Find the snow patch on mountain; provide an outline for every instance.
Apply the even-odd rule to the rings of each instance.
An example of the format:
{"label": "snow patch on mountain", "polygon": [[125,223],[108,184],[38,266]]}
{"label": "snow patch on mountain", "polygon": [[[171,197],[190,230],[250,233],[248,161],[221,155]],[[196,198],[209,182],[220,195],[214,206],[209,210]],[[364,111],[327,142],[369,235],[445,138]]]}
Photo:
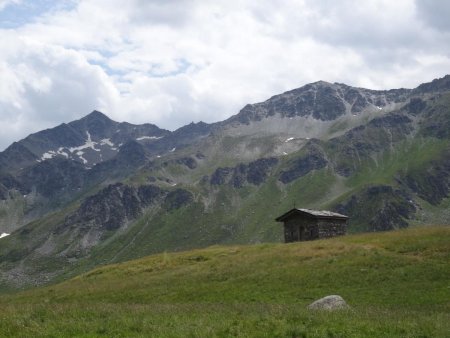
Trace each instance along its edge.
{"label": "snow patch on mountain", "polygon": [[80,152],[77,152],[77,154],[81,160],[82,160],[83,164],[87,164],[89,162],[81,155],[85,155],[84,154],[82,151],[78,151]]}
{"label": "snow patch on mountain", "polygon": [[100,147],[105,146],[109,147],[112,151],[118,151],[118,149],[114,143],[109,138],[105,138],[97,142],[93,141],[90,133],[86,130],[86,138],[85,143],[79,146],[66,148],[67,147],[61,147],[57,150],[49,150],[42,154],[41,158],[37,161],[40,162],[46,160],[51,159],[59,155],[63,156],[67,159],[71,157],[78,157],[80,161],[84,164],[88,164],[88,160],[84,156],[89,149],[99,153],[101,162],[103,158]]}
{"label": "snow patch on mountain", "polygon": [[92,141],[90,133],[87,131],[86,130],[87,138],[86,143],[82,145],[77,147],[73,147],[69,148],[70,152],[73,153],[73,152],[89,148],[95,151],[100,151],[100,149],[96,149],[95,146],[96,144],[97,146],[97,142]]}
{"label": "snow patch on mountain", "polygon": [[44,153],[41,158],[41,160],[51,159],[52,157],[56,156],[56,153],[54,151],[50,151],[45,153]]}
{"label": "snow patch on mountain", "polygon": [[0,239],[10,235],[11,234],[5,233],[1,233],[0,235]]}
{"label": "snow patch on mountain", "polygon": [[60,147],[58,150],[58,154],[62,155],[67,158],[69,158],[69,155],[65,152],[63,147]]}
{"label": "snow patch on mountain", "polygon": [[138,141],[149,139],[158,140],[156,139],[160,139],[163,137],[149,136],[144,136],[136,138],[137,142]]}
{"label": "snow patch on mountain", "polygon": [[114,147],[114,142],[113,144],[109,138],[105,138],[107,139],[102,139],[100,142],[101,145],[109,145],[110,147]]}
{"label": "snow patch on mountain", "polygon": [[44,153],[41,157],[41,161],[48,159],[50,159],[58,155],[61,155],[67,158],[69,157],[69,156],[66,151],[63,147],[60,147],[57,151],[49,150],[49,151]]}

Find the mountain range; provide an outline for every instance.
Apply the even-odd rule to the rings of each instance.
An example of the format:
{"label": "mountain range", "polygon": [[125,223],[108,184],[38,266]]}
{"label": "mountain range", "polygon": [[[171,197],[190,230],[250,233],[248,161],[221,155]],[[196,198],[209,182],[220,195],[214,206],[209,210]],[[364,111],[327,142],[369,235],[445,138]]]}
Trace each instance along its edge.
{"label": "mountain range", "polygon": [[11,145],[0,154],[0,288],[18,288],[63,279],[101,264],[123,261],[157,252],[176,251],[222,243],[250,243],[282,241],[282,227],[273,220],[293,206],[336,211],[350,216],[349,232],[381,231],[421,224],[450,224],[450,75],[412,89],[372,90],[319,81],[272,97],[264,102],[246,105],[238,114],[218,123],[192,123],[174,131],[163,130],[152,124],[136,125],[113,121],[101,112],[94,111],[81,119],[33,134]]}

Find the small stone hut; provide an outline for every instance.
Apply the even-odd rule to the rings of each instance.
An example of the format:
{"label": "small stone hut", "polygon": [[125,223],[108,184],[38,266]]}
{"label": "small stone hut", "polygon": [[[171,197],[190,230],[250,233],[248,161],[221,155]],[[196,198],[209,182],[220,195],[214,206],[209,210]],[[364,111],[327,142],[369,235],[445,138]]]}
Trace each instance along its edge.
{"label": "small stone hut", "polygon": [[294,208],[275,219],[278,222],[284,222],[284,235],[286,243],[298,241],[306,241],[345,235],[347,228],[348,216],[329,211],[319,211],[315,210]]}

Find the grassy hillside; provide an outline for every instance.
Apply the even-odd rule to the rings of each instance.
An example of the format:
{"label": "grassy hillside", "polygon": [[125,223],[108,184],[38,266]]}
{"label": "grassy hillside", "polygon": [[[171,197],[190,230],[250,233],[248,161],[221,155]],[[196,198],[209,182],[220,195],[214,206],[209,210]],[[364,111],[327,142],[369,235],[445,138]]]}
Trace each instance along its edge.
{"label": "grassy hillside", "polygon": [[[0,297],[0,333],[5,336],[37,337],[41,336],[126,337],[134,336],[203,337],[396,337],[446,337],[450,331],[450,227],[423,227],[390,232],[348,236],[334,239],[292,244],[262,244],[250,246],[219,246],[179,253],[165,253],[119,264],[101,267],[60,284]],[[350,305],[352,310],[334,313],[310,312],[305,307],[314,300],[329,294],[340,294]]]}
{"label": "grassy hillside", "polygon": [[[195,187],[186,185],[182,187],[192,190],[196,198],[196,202],[173,211],[153,209],[131,226],[128,231],[117,236],[93,249],[94,253],[89,258],[89,263],[116,262],[136,258],[157,252],[186,250],[218,243],[225,244],[239,244],[282,241],[282,224],[275,222],[275,218],[295,205],[307,208],[334,210],[338,204],[351,200],[352,196],[362,195],[350,218],[349,232],[371,231],[372,229],[367,223],[378,215],[388,201],[407,207],[409,203],[404,196],[392,196],[392,192],[385,194],[363,193],[371,187],[393,186],[393,191],[399,188],[396,178],[408,172],[420,169],[424,171],[431,158],[441,156],[448,143],[430,138],[402,142],[397,147],[361,164],[361,174],[346,178],[336,175],[332,168],[316,169],[286,185],[280,184],[277,173],[284,165],[284,161],[274,170],[275,174],[260,186],[249,185],[236,189],[229,185],[224,185],[211,187],[208,183]],[[424,212],[411,213],[409,223],[417,217],[419,224],[449,224],[445,201]],[[414,203],[421,206],[422,210],[427,206],[426,201],[416,197]],[[438,220],[434,215],[442,215]]]}
{"label": "grassy hillside", "polygon": [[[179,208],[170,210],[159,205],[146,209],[139,218],[130,222],[122,231],[118,231],[94,247],[89,254],[69,259],[60,252],[66,249],[67,238],[61,238],[54,228],[64,223],[64,218],[79,206],[76,202],[66,209],[31,223],[2,241],[0,254],[0,281],[0,289],[31,286],[57,279],[61,280],[89,270],[99,265],[129,260],[164,251],[178,251],[210,246],[214,244],[243,244],[282,241],[282,226],[273,219],[296,205],[309,208],[335,210],[339,204],[347,208],[342,213],[351,215],[349,232],[372,231],[372,227],[367,223],[374,218],[378,223],[386,224],[386,220],[392,219],[413,224],[449,224],[449,198],[444,198],[440,203],[431,204],[408,190],[405,177],[412,177],[421,189],[435,187],[429,179],[428,169],[436,159],[445,158],[448,152],[448,141],[429,137],[403,140],[390,149],[380,153],[358,164],[360,170],[353,176],[343,177],[336,174],[331,166],[311,171],[288,184],[282,184],[278,179],[280,171],[297,158],[297,153],[280,160],[266,181],[260,185],[246,184],[238,189],[229,184],[211,185],[208,180],[190,184],[181,183],[174,187],[161,187],[168,189],[182,188],[191,191],[194,197],[192,202]],[[195,170],[189,170],[183,165],[173,163],[159,170],[184,169],[186,182],[194,180]],[[129,184],[146,182],[149,176],[159,176],[159,172],[148,172],[144,170],[129,180]],[[423,196],[437,195],[425,190]],[[445,180],[436,176],[443,187]],[[209,166],[207,172],[212,172],[214,168]],[[382,219],[376,218],[384,214]]]}

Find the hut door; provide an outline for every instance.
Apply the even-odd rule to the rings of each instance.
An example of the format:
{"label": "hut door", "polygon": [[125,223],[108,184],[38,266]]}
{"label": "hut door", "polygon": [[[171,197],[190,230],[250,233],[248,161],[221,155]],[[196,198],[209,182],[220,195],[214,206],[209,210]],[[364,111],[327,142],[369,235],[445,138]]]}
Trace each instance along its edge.
{"label": "hut door", "polygon": [[301,241],[305,240],[305,228],[302,226],[300,226],[299,229],[299,236],[298,240]]}

